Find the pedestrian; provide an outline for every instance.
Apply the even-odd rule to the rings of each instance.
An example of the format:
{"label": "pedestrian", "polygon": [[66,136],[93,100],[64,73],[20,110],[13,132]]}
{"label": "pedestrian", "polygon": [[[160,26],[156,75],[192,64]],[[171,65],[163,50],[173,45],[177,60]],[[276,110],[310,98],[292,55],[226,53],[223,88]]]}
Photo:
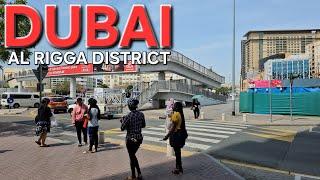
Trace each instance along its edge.
{"label": "pedestrian", "polygon": [[176,159],[176,168],[171,172],[176,175],[184,173],[183,172],[181,156],[181,149],[185,144],[185,142],[188,136],[185,124],[185,120],[183,111],[183,107],[181,102],[177,102],[174,104],[173,113],[171,119],[172,124],[169,131],[165,137],[162,139],[165,140],[169,139],[170,144],[173,148],[175,153]]}
{"label": "pedestrian", "polygon": [[[89,141],[90,141],[89,148],[89,152],[93,153],[98,151],[98,134],[100,115],[100,110],[98,106],[97,107],[97,102],[95,99],[91,98],[88,101],[89,105],[88,116],[88,123]],[[93,145],[95,146],[95,150],[92,150]]]}
{"label": "pedestrian", "polygon": [[[130,111],[128,115],[124,116],[121,120],[121,129],[122,131],[127,130],[126,141],[126,145],[130,160],[130,164],[131,170],[132,175],[127,178],[128,180],[131,179],[142,179],[142,176],[137,157],[136,158],[136,153],[138,150],[141,144],[142,144],[143,138],[141,131],[142,128],[145,128],[146,124],[145,122],[145,118],[143,113],[137,110],[137,109],[139,102],[138,100],[132,98],[128,100],[128,107]],[[138,176],[136,176],[135,170],[137,170]]]}
{"label": "pedestrian", "polygon": [[[165,127],[165,133],[168,133],[170,129],[171,125],[171,117],[173,113],[174,101],[173,97],[172,99],[171,97],[167,103],[166,110]],[[171,146],[170,145],[169,141],[167,141],[167,156],[169,157],[173,156],[173,150]]]}
{"label": "pedestrian", "polygon": [[41,101],[41,104],[39,108],[38,109],[38,113],[36,117],[35,116],[36,130],[36,135],[40,137],[39,138],[37,141],[34,142],[36,143],[41,147],[49,147],[49,145],[45,144],[47,133],[50,132],[50,128],[51,122],[50,124],[50,119],[53,115],[50,108],[48,107],[49,99],[45,98]]}
{"label": "pedestrian", "polygon": [[81,131],[82,131],[85,145],[87,145],[87,129],[85,124],[84,126],[84,122],[87,115],[88,109],[88,108],[83,102],[82,98],[77,98],[76,105],[73,110],[72,113],[72,122],[75,127],[76,127],[78,142],[79,142],[78,147],[80,147],[82,146],[82,142]]}
{"label": "pedestrian", "polygon": [[198,119],[200,114],[200,101],[199,103],[198,99],[193,99],[192,106],[192,111],[193,109],[195,119]]}

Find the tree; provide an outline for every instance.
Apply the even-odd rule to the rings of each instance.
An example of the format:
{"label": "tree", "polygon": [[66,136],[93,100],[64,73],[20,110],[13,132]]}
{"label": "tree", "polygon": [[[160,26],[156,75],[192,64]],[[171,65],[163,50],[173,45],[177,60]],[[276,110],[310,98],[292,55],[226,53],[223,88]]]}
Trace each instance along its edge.
{"label": "tree", "polygon": [[[52,93],[58,94],[61,95],[68,95],[70,92],[70,83],[69,81],[65,81],[57,85],[53,88],[52,89]],[[78,84],[76,86],[76,92],[82,92],[84,87]]]}
{"label": "tree", "polygon": [[[5,36],[4,31],[5,30],[4,23],[4,6],[7,4],[5,0],[0,0],[0,61],[4,62],[9,60],[10,54],[15,51],[19,59],[20,57],[20,53],[23,52],[25,59],[29,59],[32,54],[27,48],[14,48],[10,49],[4,47],[4,39],[3,37]],[[22,37],[28,35],[29,32],[31,28],[30,20],[26,17],[21,15],[17,15],[16,18],[16,32],[15,32],[18,37]],[[16,0],[11,4],[27,4],[27,0]]]}
{"label": "tree", "polygon": [[229,87],[217,87],[219,88],[215,88],[215,93],[218,94],[222,95],[227,96],[231,93],[232,89]]}

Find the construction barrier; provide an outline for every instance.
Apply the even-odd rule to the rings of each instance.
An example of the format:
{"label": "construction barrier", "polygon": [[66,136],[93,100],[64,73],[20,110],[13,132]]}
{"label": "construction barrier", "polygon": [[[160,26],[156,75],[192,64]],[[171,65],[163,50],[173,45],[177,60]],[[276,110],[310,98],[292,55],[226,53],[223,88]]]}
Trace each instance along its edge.
{"label": "construction barrier", "polygon": [[[295,115],[313,115],[320,116],[320,92],[306,92],[302,93],[292,93],[292,113]],[[240,92],[240,112],[245,113],[270,114],[270,94],[268,93]],[[271,94],[272,114],[281,114],[285,115],[290,114],[290,93],[275,93],[277,94]]]}

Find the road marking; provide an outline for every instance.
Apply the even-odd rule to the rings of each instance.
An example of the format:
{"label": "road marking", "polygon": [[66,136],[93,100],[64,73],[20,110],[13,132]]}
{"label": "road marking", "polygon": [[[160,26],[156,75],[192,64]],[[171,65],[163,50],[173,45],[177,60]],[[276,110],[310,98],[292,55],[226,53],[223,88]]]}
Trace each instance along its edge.
{"label": "road marking", "polygon": [[[221,140],[213,139],[204,138],[200,137],[188,136],[188,139],[201,141],[206,142],[213,143],[217,143],[221,142]],[[162,136],[163,138],[166,134],[163,132],[146,131],[145,131],[141,132],[144,134],[155,135]],[[147,129],[156,130],[163,130],[164,132],[164,129],[162,128],[149,128]],[[159,137],[160,140],[161,137]]]}
{"label": "road marking", "polygon": [[[190,130],[198,131],[207,132],[217,133],[224,134],[236,134],[236,132],[228,131],[215,130],[211,129],[197,128],[195,128],[188,126],[187,127],[188,132]],[[158,130],[164,130],[164,128],[149,128],[147,129]],[[164,127],[163,125],[162,127]]]}
{"label": "road marking", "polygon": [[[153,151],[155,152],[166,153],[167,149],[165,146],[161,146],[146,144],[142,143],[144,144],[141,144],[141,148],[145,150]],[[125,146],[125,142],[126,141],[117,139],[109,138],[105,138],[105,142],[109,142],[115,144],[122,145],[120,146]],[[195,153],[191,151],[187,151],[183,150],[181,152],[183,157],[194,155],[192,154],[196,154]]]}
{"label": "road marking", "polygon": [[[205,133],[192,131],[189,130],[188,132],[189,136],[190,134],[204,136],[210,137],[221,138],[226,138],[230,137],[226,135],[214,134]],[[153,132],[152,131],[148,131],[144,130],[143,133],[149,132]]]}
{"label": "road marking", "polygon": [[[185,146],[196,149],[199,149],[206,150],[210,148],[211,146],[195,143],[187,142],[186,141]],[[143,136],[143,139],[147,141],[155,142],[163,144],[167,144],[167,142],[165,141],[160,141],[161,138],[152,137],[148,136]],[[122,137],[123,137],[127,136],[124,134],[122,135],[118,135]]]}
{"label": "road marking", "polygon": [[205,125],[199,124],[201,125],[195,124],[187,124],[187,128],[190,127],[198,127],[203,128],[214,129],[223,130],[236,131],[240,132],[241,131],[244,129],[246,128],[231,128],[227,126],[223,127],[219,127],[215,125]]}
{"label": "road marking", "polygon": [[282,136],[280,136],[267,134],[260,133],[262,134],[256,133],[246,132],[242,132],[250,135],[256,136],[267,139],[272,139],[281,141],[292,142],[294,138],[294,135]]}
{"label": "road marking", "polygon": [[255,126],[255,128],[272,131],[286,132],[289,133],[297,133],[297,131],[290,130],[284,129],[280,129],[272,127],[268,128],[265,127]]}
{"label": "road marking", "polygon": [[192,121],[194,122],[187,121],[186,123],[192,124],[193,123],[199,123],[209,125],[214,125],[212,124],[221,125],[225,125],[232,126],[240,128],[240,127],[244,128],[252,126],[250,125],[241,124],[235,123],[230,123],[215,121],[194,121],[196,122]]}
{"label": "road marking", "polygon": [[279,131],[272,131],[271,129],[267,130],[253,129],[248,129],[245,131],[247,131],[251,132],[249,131],[259,132],[264,134],[268,134],[278,136],[288,136],[296,134],[296,133],[281,132]]}
{"label": "road marking", "polygon": [[208,127],[212,128],[216,127],[221,128],[232,128],[242,130],[248,128],[248,127],[239,126],[233,125],[229,125],[214,123],[206,123],[196,122],[194,123],[185,123],[188,125],[195,125]]}

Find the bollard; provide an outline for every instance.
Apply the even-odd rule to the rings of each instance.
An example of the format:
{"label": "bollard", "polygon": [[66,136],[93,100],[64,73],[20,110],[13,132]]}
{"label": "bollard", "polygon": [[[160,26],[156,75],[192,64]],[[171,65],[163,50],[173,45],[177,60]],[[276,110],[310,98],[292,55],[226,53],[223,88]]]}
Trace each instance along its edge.
{"label": "bollard", "polygon": [[200,119],[202,119],[203,121],[204,117],[204,112],[201,112]]}
{"label": "bollard", "polygon": [[297,175],[296,173],[294,180],[301,180],[301,175]]}
{"label": "bollard", "polygon": [[99,133],[99,144],[104,144],[105,140],[104,139],[104,133],[105,132],[101,131]]}
{"label": "bollard", "polygon": [[222,121],[225,121],[225,113],[222,113]]}
{"label": "bollard", "polygon": [[246,122],[247,122],[247,114],[243,114],[243,121]]}

